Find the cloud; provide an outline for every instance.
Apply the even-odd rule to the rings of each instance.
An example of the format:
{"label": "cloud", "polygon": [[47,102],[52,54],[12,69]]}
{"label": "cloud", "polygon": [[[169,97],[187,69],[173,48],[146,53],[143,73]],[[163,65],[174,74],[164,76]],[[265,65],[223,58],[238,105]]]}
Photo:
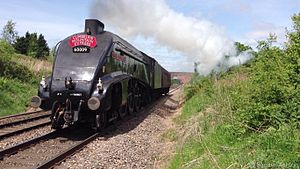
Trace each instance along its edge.
{"label": "cloud", "polygon": [[256,22],[253,27],[252,31],[247,33],[246,36],[248,40],[254,42],[252,41],[266,40],[271,32],[271,34],[275,34],[277,37],[277,41],[280,43],[284,43],[282,42],[286,41],[286,35],[285,37],[286,31],[285,27],[279,26],[276,25],[268,22],[264,22],[260,21],[262,22]]}
{"label": "cloud", "polygon": [[241,1],[242,0],[230,0],[223,3],[222,2],[221,9],[224,9],[225,11],[234,12],[241,13],[239,12],[248,13],[252,11],[252,9],[251,5]]}

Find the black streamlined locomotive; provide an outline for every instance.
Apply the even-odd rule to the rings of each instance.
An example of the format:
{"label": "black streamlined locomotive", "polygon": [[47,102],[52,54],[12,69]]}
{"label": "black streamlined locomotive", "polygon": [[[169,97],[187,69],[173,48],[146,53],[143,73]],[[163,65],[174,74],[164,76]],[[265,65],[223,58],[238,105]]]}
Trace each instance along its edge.
{"label": "black streamlined locomotive", "polygon": [[143,106],[150,102],[154,98],[168,93],[171,83],[170,73],[161,66],[155,59],[140,51],[118,36],[110,32],[104,30],[104,24],[98,20],[94,19],[87,19],[85,22],[85,31],[68,37],[57,44],[55,50],[55,59],[52,70],[51,76],[42,79],[37,95],[30,100],[33,107],[39,107],[45,110],[51,110],[51,116],[52,128],[59,129],[66,125],[72,125],[78,123],[86,122],[99,130],[105,127],[109,121],[124,117],[128,113],[135,113]]}

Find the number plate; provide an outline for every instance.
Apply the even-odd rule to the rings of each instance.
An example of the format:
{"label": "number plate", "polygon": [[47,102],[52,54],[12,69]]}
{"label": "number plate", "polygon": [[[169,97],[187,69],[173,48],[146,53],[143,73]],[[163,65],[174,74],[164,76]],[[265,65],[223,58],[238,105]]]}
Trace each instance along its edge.
{"label": "number plate", "polygon": [[76,53],[89,53],[90,52],[90,48],[86,46],[77,46],[73,48],[73,52]]}

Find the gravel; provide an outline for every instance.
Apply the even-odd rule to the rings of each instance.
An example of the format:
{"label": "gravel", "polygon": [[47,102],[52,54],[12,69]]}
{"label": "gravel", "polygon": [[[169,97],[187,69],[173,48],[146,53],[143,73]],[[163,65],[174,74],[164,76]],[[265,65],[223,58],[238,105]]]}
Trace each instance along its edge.
{"label": "gravel", "polygon": [[42,135],[47,133],[51,131],[51,125],[47,126],[36,129],[20,134],[10,137],[4,139],[0,141],[0,150],[4,149],[5,148],[10,147],[17,144],[28,140]]}
{"label": "gravel", "polygon": [[163,162],[170,154],[174,148],[174,144],[162,140],[161,134],[172,127],[172,119],[177,112],[178,114],[178,105],[180,105],[182,100],[181,95],[182,90],[180,89],[172,93],[173,95],[169,97],[165,97],[159,100],[157,104],[150,110],[146,110],[134,117],[129,117],[129,120],[125,120],[115,127],[117,128],[106,136],[106,139],[100,138],[87,145],[84,149],[69,158],[58,166],[55,168],[135,168],[141,169],[146,168],[161,168]]}

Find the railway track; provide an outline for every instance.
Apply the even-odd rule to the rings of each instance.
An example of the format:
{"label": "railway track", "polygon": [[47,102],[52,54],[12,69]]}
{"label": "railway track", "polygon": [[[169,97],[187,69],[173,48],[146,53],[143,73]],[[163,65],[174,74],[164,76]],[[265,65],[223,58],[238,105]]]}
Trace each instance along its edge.
{"label": "railway track", "polygon": [[[109,133],[115,129],[116,125],[120,124],[121,121],[119,121],[113,125],[112,125],[107,128],[102,132],[97,133],[92,130],[84,129],[86,130],[71,128],[65,128],[61,130],[51,132],[44,135],[40,136],[19,144],[5,149],[0,152],[0,168],[50,168],[58,164],[75,153],[81,149],[86,145],[96,139],[103,138],[105,141],[107,133]],[[160,99],[145,107],[141,112],[149,111],[155,104],[159,103]],[[179,86],[169,91],[170,95],[182,86]]]}
{"label": "railway track", "polygon": [[3,159],[0,162],[0,168],[49,168],[60,162],[67,157],[71,155],[90,142],[96,138],[100,135],[100,133],[96,133],[92,130],[85,129],[71,130],[67,128],[59,131],[54,131],[49,133],[17,145],[0,151],[0,159]]}
{"label": "railway track", "polygon": [[25,113],[13,115],[0,118],[0,140],[27,131],[31,130],[51,124],[50,123],[50,119],[49,121],[50,113],[48,112],[42,111],[39,111],[35,112]]}
{"label": "railway track", "polygon": [[40,111],[25,112],[11,115],[0,117],[0,124],[4,123],[2,122],[6,123],[5,120],[10,119],[18,119],[23,118],[30,115],[42,112],[45,112],[42,110],[38,110]]}
{"label": "railway track", "polygon": [[182,87],[182,85],[180,85],[170,90],[169,93],[170,94],[174,93],[175,91]]}
{"label": "railway track", "polygon": [[50,113],[45,111],[36,111],[32,112],[29,112],[17,114],[1,117],[0,118],[0,128],[3,128],[9,126],[16,125],[18,124],[27,122],[42,118],[51,116],[50,115]]}

